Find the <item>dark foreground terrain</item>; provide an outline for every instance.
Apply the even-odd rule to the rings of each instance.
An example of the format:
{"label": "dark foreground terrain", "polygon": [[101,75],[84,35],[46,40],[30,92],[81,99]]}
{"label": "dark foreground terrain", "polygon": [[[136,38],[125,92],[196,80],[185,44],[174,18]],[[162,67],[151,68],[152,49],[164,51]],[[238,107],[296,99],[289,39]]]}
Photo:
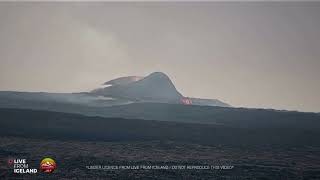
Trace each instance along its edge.
{"label": "dark foreground terrain", "polygon": [[[0,179],[142,179],[252,179],[294,179],[320,179],[320,147],[310,147],[312,146],[295,148],[260,146],[262,147],[247,148],[224,146],[209,146],[190,143],[185,143],[170,141],[103,142],[97,141],[72,141],[50,140],[8,137],[0,137],[0,150],[1,172]],[[87,169],[86,166],[95,165],[172,165],[233,165],[234,169],[216,170],[117,170]],[[13,173],[6,163],[8,157],[26,158],[29,162],[29,167],[39,167],[40,160],[46,156],[52,157],[56,160],[58,168],[53,174],[48,174],[40,173],[33,175],[18,175]]]}
{"label": "dark foreground terrain", "polygon": [[[319,115],[314,113],[274,112],[270,114],[268,110],[257,110],[257,114],[244,112],[244,113],[231,114],[229,109],[223,109],[207,115],[207,119],[213,119],[215,123],[204,124],[177,122],[114,118],[91,117],[75,114],[42,111],[15,109],[0,109],[0,179],[271,179],[320,179],[320,138]],[[26,158],[30,167],[38,168],[41,159],[48,156],[54,158],[57,163],[58,169],[52,174],[39,173],[28,175],[12,174],[12,168],[7,164],[8,159],[17,158]],[[232,166],[232,169],[148,169],[119,169],[115,170],[97,169],[87,169],[91,166],[97,167],[97,165],[106,166],[116,165],[121,166],[147,165],[154,166],[188,165],[193,166]],[[225,115],[222,111],[228,111]]]}

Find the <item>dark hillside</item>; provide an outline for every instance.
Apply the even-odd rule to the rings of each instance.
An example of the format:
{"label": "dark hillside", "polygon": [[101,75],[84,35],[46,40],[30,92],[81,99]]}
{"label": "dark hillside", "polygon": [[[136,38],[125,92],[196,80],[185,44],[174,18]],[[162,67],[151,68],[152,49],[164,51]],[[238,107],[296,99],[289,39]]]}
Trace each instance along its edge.
{"label": "dark hillside", "polygon": [[[248,146],[261,145],[285,145],[304,146],[306,145],[319,146],[320,142],[318,138],[320,134],[319,127],[304,127],[306,128],[286,127],[277,127],[275,128],[268,126],[256,128],[239,128],[220,125],[215,125],[188,123],[169,122],[157,121],[151,121],[132,119],[113,118],[89,117],[75,114],[61,113],[45,111],[24,110],[14,109],[0,109],[0,114],[1,118],[0,125],[0,136],[17,136],[38,138],[59,139],[87,140],[110,141],[133,141],[156,140],[169,140],[185,142],[191,142],[195,143],[217,145],[221,144],[226,145]],[[309,118],[304,121],[310,121]]]}

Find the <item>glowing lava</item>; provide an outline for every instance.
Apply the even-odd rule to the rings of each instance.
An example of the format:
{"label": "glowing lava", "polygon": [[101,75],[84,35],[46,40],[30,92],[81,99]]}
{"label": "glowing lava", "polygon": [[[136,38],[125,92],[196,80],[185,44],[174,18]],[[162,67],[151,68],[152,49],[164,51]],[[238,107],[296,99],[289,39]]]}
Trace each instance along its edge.
{"label": "glowing lava", "polygon": [[192,105],[192,100],[188,98],[185,97],[181,99],[181,103],[185,105]]}

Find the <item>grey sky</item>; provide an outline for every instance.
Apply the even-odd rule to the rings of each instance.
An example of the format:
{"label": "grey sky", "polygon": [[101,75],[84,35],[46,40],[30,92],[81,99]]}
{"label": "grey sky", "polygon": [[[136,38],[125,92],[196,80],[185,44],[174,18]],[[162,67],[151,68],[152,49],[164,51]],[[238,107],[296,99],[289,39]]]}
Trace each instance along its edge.
{"label": "grey sky", "polygon": [[154,71],[162,71],[169,75],[180,92],[186,96],[209,98],[216,98],[236,106],[271,108],[320,112],[320,3],[250,3],[246,2],[234,3],[129,3],[10,3],[1,2],[0,7],[0,90],[67,92],[73,92],[90,90],[113,78],[129,75],[146,75]]}

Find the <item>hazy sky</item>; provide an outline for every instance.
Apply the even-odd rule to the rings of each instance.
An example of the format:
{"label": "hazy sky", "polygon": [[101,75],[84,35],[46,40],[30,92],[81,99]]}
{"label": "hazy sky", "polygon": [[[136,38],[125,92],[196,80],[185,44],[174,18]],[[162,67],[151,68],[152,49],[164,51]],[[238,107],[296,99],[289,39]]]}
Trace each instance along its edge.
{"label": "hazy sky", "polygon": [[74,92],[90,90],[113,78],[129,75],[139,75],[144,76],[155,71],[161,71],[169,75],[179,91],[186,96],[209,98],[216,98],[235,106],[270,108],[320,112],[320,3],[250,3],[246,2],[234,3],[129,3],[2,3],[0,5],[0,90],[67,92]]}

